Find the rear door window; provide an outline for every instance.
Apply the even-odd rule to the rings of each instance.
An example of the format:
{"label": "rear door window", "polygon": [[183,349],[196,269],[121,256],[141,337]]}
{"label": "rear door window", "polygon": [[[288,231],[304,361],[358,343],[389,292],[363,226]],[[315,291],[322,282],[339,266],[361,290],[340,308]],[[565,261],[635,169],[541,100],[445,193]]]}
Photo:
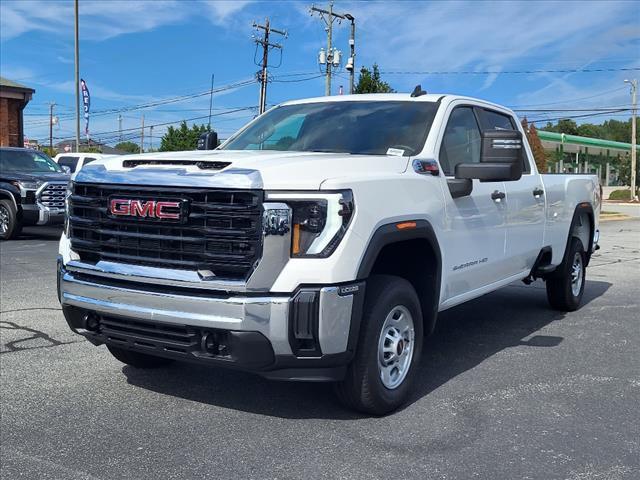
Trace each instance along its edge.
{"label": "rear door window", "polygon": [[65,166],[69,168],[71,173],[74,173],[76,169],[78,161],[78,157],[68,156],[64,156],[59,158],[58,163],[61,166]]}
{"label": "rear door window", "polygon": [[484,129],[495,130],[515,130],[516,126],[511,116],[505,114],[490,110],[486,109],[482,109],[482,121]]}
{"label": "rear door window", "polygon": [[83,161],[82,166],[83,167],[88,164],[97,160],[96,158],[90,157],[85,157]]}
{"label": "rear door window", "polygon": [[[482,124],[483,130],[518,130],[515,121],[512,116],[499,112],[483,108],[478,108],[479,114]],[[523,173],[530,173],[530,166],[526,154],[525,154],[523,162]]]}

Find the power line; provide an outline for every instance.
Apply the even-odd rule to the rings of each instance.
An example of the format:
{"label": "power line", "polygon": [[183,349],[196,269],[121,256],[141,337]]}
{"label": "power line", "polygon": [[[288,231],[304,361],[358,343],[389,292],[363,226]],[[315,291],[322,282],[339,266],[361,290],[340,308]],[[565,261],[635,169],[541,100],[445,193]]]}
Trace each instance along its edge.
{"label": "power line", "polygon": [[[223,86],[213,90],[209,89],[205,91],[161,100],[134,105],[116,108],[97,110],[92,113],[92,117],[137,110],[184,101],[204,96],[212,93],[217,93],[228,90],[238,88],[256,83],[256,79],[250,79]],[[34,126],[34,125],[43,124],[43,121],[35,120],[27,124]],[[60,116],[65,119],[70,118],[74,118],[72,114]]]}
{"label": "power line", "polygon": [[270,81],[274,83],[296,83],[303,82],[316,79],[321,78],[325,76],[324,74],[318,74],[320,75],[316,75],[306,78],[300,79],[282,80],[278,80],[276,76],[271,80]]}
{"label": "power line", "polygon": [[539,106],[554,105],[565,104],[570,102],[586,100],[606,95],[620,91],[627,88],[625,87],[620,87],[618,88],[602,92],[585,97],[571,99],[567,100],[535,104],[530,104],[511,106],[511,108],[524,107],[532,107]]}
{"label": "power line", "polygon": [[553,118],[546,117],[542,118],[527,119],[531,122],[543,122],[541,121],[551,122],[568,119],[588,118],[606,115],[611,116],[623,116],[622,112],[628,112],[633,109],[621,109],[608,111],[589,114],[571,115],[562,116]]}
{"label": "power line", "polygon": [[[208,115],[199,116],[190,118],[167,122],[158,123],[150,125],[146,125],[145,128],[172,125],[178,123],[195,121],[210,117]],[[126,128],[128,129],[116,130],[99,132],[95,132],[91,135],[95,138],[99,138],[102,140],[103,135],[114,134],[120,135],[120,132],[140,131],[140,127]],[[248,106],[214,114],[211,116],[220,116],[248,110],[256,109],[256,106]],[[53,137],[64,141],[67,137]]]}
{"label": "power line", "polygon": [[380,71],[381,74],[392,75],[481,75],[504,74],[528,74],[551,73],[588,73],[611,72],[636,71],[640,71],[640,67],[629,67],[627,68],[603,68],[581,69],[553,69],[545,70],[541,69],[521,70],[495,70],[475,71],[471,70],[453,71]]}
{"label": "power line", "polygon": [[614,105],[614,106],[591,108],[577,108],[575,109],[571,108],[559,109],[513,109],[514,111],[519,112],[590,112],[605,111],[609,111],[613,109],[623,108],[630,107],[627,105]]}

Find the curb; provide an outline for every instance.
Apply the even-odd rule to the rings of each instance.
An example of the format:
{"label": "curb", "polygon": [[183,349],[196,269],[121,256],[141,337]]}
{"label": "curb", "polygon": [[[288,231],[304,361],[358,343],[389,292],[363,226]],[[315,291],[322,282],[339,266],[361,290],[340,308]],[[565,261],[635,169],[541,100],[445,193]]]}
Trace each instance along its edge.
{"label": "curb", "polygon": [[634,217],[622,214],[618,214],[616,215],[600,215],[599,221],[602,222],[614,221],[627,220],[628,220]]}

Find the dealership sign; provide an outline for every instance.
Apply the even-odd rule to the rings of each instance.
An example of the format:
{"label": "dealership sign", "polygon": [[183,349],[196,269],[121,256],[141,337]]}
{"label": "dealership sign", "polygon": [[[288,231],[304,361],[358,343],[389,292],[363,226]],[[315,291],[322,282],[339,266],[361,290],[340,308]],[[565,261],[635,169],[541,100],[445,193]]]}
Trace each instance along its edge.
{"label": "dealership sign", "polygon": [[88,139],[89,135],[89,123],[90,101],[90,94],[86,82],[81,78],[81,86],[83,106],[85,122],[85,133]]}

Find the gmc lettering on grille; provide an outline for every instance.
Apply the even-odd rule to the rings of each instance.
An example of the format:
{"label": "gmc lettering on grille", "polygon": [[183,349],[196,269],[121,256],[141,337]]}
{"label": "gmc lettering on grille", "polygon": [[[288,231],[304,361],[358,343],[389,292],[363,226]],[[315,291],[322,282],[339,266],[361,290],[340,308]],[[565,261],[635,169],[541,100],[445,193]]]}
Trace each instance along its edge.
{"label": "gmc lettering on grille", "polygon": [[128,216],[146,218],[168,219],[175,220],[180,219],[180,213],[166,211],[166,209],[173,208],[179,208],[181,203],[177,201],[162,201],[150,200],[146,201],[131,199],[111,199],[109,205],[109,213],[115,216]]}

